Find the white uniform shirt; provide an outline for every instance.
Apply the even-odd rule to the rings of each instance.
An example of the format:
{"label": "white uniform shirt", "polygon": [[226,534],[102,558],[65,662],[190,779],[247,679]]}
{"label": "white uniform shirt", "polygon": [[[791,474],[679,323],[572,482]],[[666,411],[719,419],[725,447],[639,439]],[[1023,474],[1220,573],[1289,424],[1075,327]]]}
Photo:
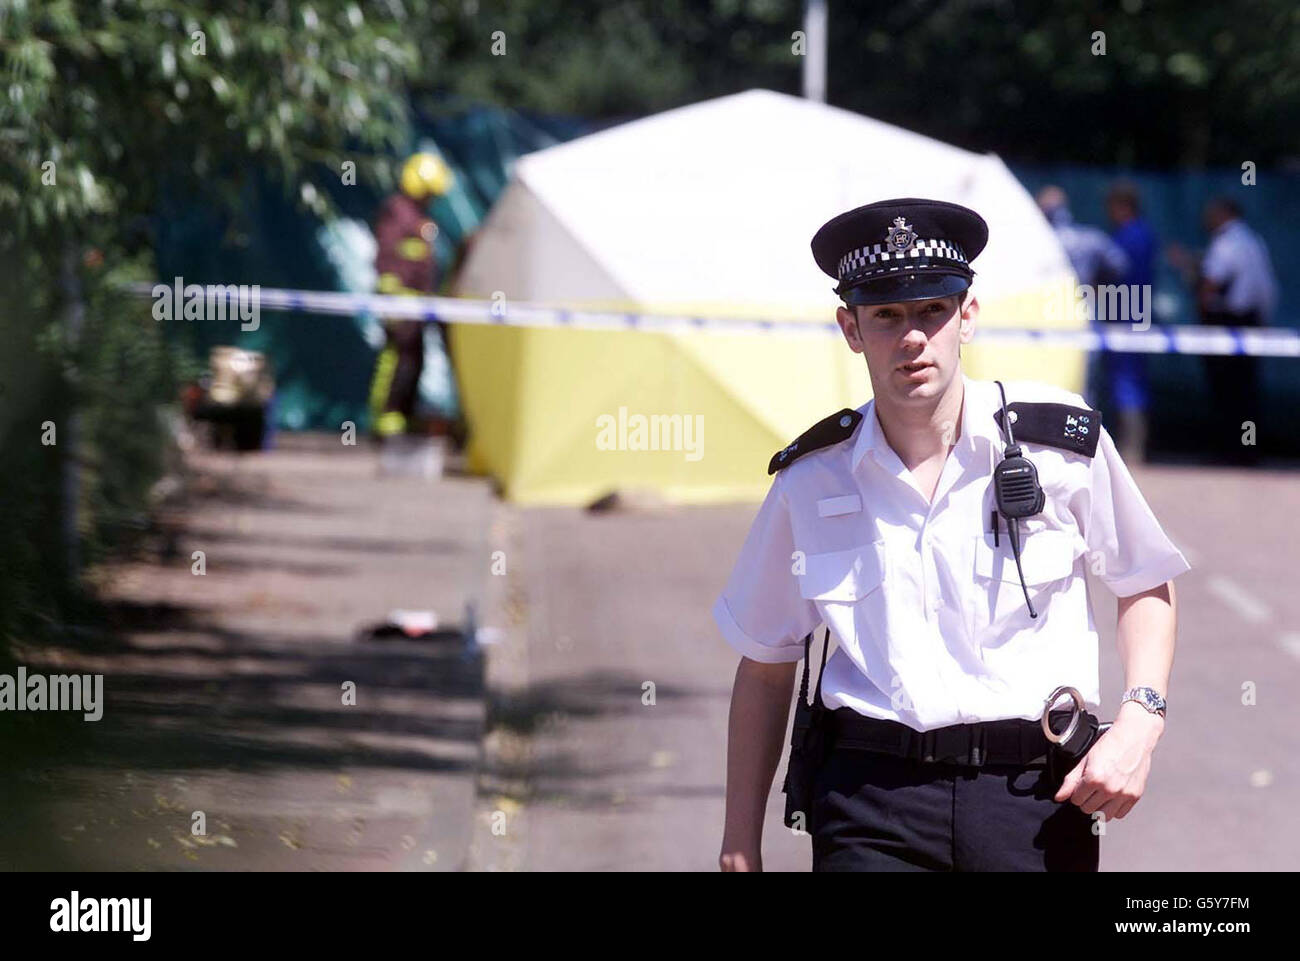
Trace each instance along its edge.
{"label": "white uniform shirt", "polygon": [[1221,300],[1222,309],[1232,313],[1243,314],[1258,310],[1264,323],[1268,321],[1276,305],[1277,285],[1267,248],[1261,238],[1240,219],[1233,219],[1224,224],[1214,233],[1202,263],[1202,275],[1216,285],[1229,285]]}
{"label": "white uniform shirt", "polygon": [[[1022,441],[1022,452],[1035,464],[1047,500],[1041,514],[1020,521],[1024,577],[1039,617],[1030,619],[1004,525],[996,547],[989,515],[994,506],[992,475],[1006,441],[992,414],[1001,407],[997,384],[965,377],[960,435],[944,466],[931,504],[885,438],[871,401],[859,409],[864,415],[850,439],[805,455],[777,474],[743,545],[728,583],[713,607],[713,616],[730,646],[753,660],[770,663],[800,660],[805,635],[825,621],[838,644],[825,668],[822,697],[827,708],[848,707],[868,716],[900,721],[922,731],[954,724],[1000,719],[1041,717],[1045,699],[1058,684],[1076,687],[1092,711],[1100,711],[1098,642],[1084,575],[1090,569],[1116,596],[1129,596],[1160,585],[1190,568],[1163,531],[1103,428],[1095,457]],[[1033,401],[1088,406],[1080,396],[1040,382],[1004,382],[1008,402]]]}

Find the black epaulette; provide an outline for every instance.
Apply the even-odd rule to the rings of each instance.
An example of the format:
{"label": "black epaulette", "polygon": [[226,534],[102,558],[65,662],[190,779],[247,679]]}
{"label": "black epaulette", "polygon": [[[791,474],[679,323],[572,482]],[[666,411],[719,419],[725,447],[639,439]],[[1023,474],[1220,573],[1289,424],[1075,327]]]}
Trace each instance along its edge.
{"label": "black epaulette", "polygon": [[[1027,442],[1045,445],[1091,457],[1095,454],[1100,435],[1102,416],[1100,411],[1058,403],[1032,402],[1007,403],[1015,442]],[[993,414],[1006,439],[1001,409]]]}
{"label": "black epaulette", "polygon": [[770,459],[767,473],[771,475],[788,466],[805,454],[836,444],[850,437],[863,417],[862,413],[849,409],[844,409],[820,421],[802,434],[793,442]]}

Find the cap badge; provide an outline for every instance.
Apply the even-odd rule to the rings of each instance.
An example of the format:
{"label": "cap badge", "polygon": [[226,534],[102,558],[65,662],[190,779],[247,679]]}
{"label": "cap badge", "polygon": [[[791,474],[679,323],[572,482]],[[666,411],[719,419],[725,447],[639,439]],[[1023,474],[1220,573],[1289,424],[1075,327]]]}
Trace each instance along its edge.
{"label": "cap badge", "polygon": [[894,225],[887,233],[885,244],[888,250],[893,253],[904,253],[911,249],[917,239],[917,235],[911,225],[907,223],[904,217],[898,217],[893,220]]}

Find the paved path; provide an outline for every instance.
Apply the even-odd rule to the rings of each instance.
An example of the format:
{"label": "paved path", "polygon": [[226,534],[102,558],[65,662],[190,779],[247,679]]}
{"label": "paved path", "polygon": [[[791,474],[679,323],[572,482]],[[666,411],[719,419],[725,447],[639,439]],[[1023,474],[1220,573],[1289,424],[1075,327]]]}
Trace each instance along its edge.
{"label": "paved path", "polygon": [[[166,520],[179,534],[165,557],[112,567],[104,588],[117,637],[82,636],[78,643],[30,653],[49,670],[103,671],[108,704],[102,722],[62,724],[70,737],[9,786],[0,838],[0,868],[307,870],[456,870],[464,865],[484,717],[481,659],[466,656],[457,634],[437,643],[357,641],[353,632],[396,608],[436,609],[450,627],[458,627],[477,572],[486,570],[485,542],[492,499],[485,481],[451,478],[434,485],[406,479],[378,479],[372,451],[320,436],[284,436],[277,451],[247,455],[201,453],[192,458],[196,474],[192,505]],[[192,574],[192,551],[206,554],[206,575]],[[206,817],[206,837],[190,831],[196,810]],[[356,683],[355,706],[344,706],[341,686]]]}

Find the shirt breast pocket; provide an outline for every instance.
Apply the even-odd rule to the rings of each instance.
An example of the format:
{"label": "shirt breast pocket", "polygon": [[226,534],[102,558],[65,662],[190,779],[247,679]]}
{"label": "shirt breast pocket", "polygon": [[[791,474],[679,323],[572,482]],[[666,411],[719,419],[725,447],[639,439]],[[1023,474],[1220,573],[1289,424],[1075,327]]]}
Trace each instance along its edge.
{"label": "shirt breast pocket", "polygon": [[[1019,630],[1032,624],[1008,534],[1002,530],[995,545],[992,532],[985,532],[975,540],[974,565],[974,581],[977,589],[973,601],[974,628],[981,637],[987,632],[1010,628]],[[1044,616],[1052,594],[1063,587],[1074,574],[1077,538],[1071,531],[1043,529],[1026,532],[1021,528],[1021,562],[1025,585],[1040,619]]]}
{"label": "shirt breast pocket", "polygon": [[805,571],[799,577],[800,593],[804,598],[823,603],[840,604],[853,604],[865,598],[880,587],[885,577],[885,559],[884,542],[880,541],[834,552],[805,555]]}

